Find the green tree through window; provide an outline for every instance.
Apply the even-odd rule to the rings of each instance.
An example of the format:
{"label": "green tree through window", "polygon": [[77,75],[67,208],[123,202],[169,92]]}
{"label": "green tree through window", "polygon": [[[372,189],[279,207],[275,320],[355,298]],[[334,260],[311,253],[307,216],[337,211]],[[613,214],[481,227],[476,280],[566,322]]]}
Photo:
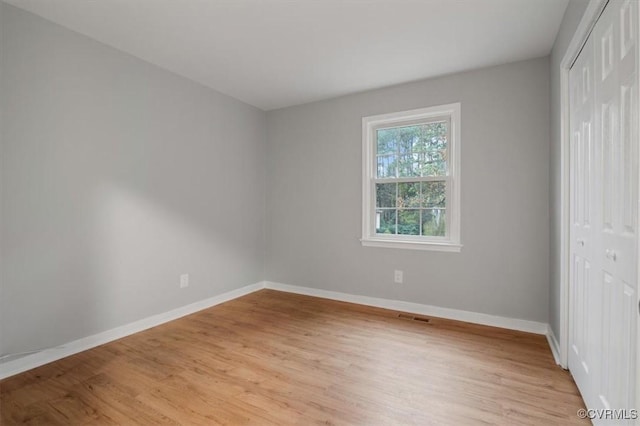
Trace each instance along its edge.
{"label": "green tree through window", "polygon": [[[413,125],[378,129],[376,133],[376,154],[377,166],[376,177],[378,181],[376,185],[376,234],[392,234],[434,236],[446,236],[446,189],[447,159],[448,121],[444,120]],[[380,180],[396,181],[387,183]]]}

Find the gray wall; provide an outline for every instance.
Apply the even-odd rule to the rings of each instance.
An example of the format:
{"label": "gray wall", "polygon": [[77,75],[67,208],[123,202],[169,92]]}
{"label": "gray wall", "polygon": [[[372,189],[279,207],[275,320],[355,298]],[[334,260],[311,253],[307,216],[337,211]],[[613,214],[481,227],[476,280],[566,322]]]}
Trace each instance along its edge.
{"label": "gray wall", "polygon": [[[264,279],[285,283],[546,322],[549,316],[557,334],[558,301],[559,103],[557,66],[587,2],[571,0],[551,56],[358,94],[266,113],[8,5],[0,3],[0,139],[0,355],[43,348],[71,341]],[[361,229],[361,117],[459,101],[462,105],[462,254],[362,247],[359,241]],[[190,272],[191,283],[187,289],[178,289],[178,275]],[[393,269],[405,270],[405,284],[393,284]]]}
{"label": "gray wall", "polygon": [[[264,165],[266,125],[266,113],[8,5],[2,4],[2,48],[5,59],[1,81],[4,122],[1,150],[2,216],[0,233],[3,262],[1,312],[2,354],[26,351],[64,343],[262,280],[264,267]],[[190,272],[191,283],[187,289],[178,289],[179,273]]]}
{"label": "gray wall", "polygon": [[[372,91],[267,113],[268,140],[266,280],[369,296],[402,300],[517,318],[548,322],[549,180],[549,62],[547,57]],[[462,254],[364,247],[359,242],[361,230],[361,118],[365,116],[449,103],[459,101],[462,106]],[[393,284],[393,269],[404,270],[405,284]]]}
{"label": "gray wall", "polygon": [[568,5],[563,18],[560,29],[555,41],[550,58],[550,137],[549,199],[550,211],[550,237],[549,264],[550,280],[549,323],[556,337],[560,338],[560,255],[561,191],[561,138],[560,119],[561,115],[560,100],[560,66],[562,59],[588,4],[588,0],[571,0]]}

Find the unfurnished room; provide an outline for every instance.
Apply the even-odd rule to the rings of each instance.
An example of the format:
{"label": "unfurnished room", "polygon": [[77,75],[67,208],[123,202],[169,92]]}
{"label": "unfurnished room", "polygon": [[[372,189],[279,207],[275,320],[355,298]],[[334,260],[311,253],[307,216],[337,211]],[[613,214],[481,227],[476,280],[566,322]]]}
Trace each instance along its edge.
{"label": "unfurnished room", "polygon": [[64,425],[640,425],[639,172],[640,5],[638,0],[0,0],[0,425]]}

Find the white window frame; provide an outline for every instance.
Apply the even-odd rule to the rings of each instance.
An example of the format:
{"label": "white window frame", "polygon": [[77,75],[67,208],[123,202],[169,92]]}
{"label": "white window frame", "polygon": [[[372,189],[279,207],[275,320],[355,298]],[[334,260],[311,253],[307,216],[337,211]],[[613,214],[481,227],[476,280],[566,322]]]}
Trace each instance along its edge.
{"label": "white window frame", "polygon": [[[363,246],[408,249],[431,250],[451,252],[460,252],[462,247],[460,236],[460,149],[461,107],[460,102],[450,104],[374,116],[362,117],[362,128],[363,167],[362,194],[362,237],[361,241]],[[401,235],[382,235],[376,233],[375,222],[376,222],[375,189],[377,165],[376,153],[377,147],[376,130],[380,128],[408,125],[424,122],[434,121],[436,119],[445,119],[449,121],[449,138],[447,147],[448,157],[447,175],[445,179],[447,183],[446,202],[446,225],[447,233],[445,237]],[[407,181],[413,181],[444,180],[440,177],[436,179],[426,178],[406,178]]]}

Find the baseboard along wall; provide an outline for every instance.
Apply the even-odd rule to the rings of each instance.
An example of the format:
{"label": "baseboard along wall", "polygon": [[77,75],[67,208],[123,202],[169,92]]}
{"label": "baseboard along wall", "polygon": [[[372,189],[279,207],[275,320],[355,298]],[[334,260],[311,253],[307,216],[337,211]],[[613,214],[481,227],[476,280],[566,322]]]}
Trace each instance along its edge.
{"label": "baseboard along wall", "polygon": [[121,326],[67,343],[62,345],[24,356],[20,358],[0,363],[0,380],[60,359],[98,346],[145,330],[220,304],[243,296],[264,288],[264,282],[259,282],[209,298],[163,313],[155,315]]}
{"label": "baseboard along wall", "polygon": [[548,324],[539,322],[505,317],[403,301],[363,296],[267,281],[262,281],[178,308],[142,319],[125,325],[55,347],[8,361],[0,362],[0,380],[57,360],[95,347],[142,331],[246,295],[262,289],[268,289],[335,300],[398,311],[461,321],[544,335],[546,336],[556,363],[559,364],[558,349],[558,342]]}
{"label": "baseboard along wall", "polygon": [[551,327],[549,325],[546,335],[549,345],[555,361],[557,365],[561,365],[560,358],[560,352],[559,347],[560,349],[559,343]]}

